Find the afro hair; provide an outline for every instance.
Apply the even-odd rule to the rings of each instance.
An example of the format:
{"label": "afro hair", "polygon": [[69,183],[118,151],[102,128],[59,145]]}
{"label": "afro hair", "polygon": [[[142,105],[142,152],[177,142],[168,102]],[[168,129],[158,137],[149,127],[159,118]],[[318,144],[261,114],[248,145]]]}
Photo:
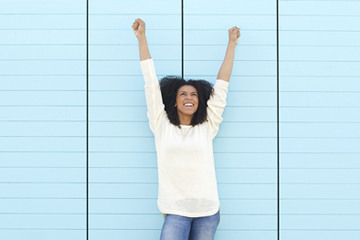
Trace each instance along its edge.
{"label": "afro hair", "polygon": [[175,106],[178,89],[184,85],[188,85],[192,86],[197,90],[199,103],[197,111],[194,114],[191,121],[191,125],[194,126],[198,124],[202,124],[203,122],[207,121],[207,102],[214,93],[213,85],[209,82],[205,80],[186,80],[178,76],[174,76],[170,75],[163,77],[160,81],[160,85],[162,96],[163,102],[165,106],[165,110],[169,119],[171,123],[179,127],[180,127],[180,123],[177,110]]}

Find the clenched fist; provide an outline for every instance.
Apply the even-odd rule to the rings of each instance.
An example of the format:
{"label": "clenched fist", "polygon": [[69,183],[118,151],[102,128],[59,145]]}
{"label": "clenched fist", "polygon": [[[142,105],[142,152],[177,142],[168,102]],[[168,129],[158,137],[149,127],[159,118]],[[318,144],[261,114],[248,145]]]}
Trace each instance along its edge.
{"label": "clenched fist", "polygon": [[135,36],[139,39],[140,37],[144,37],[145,35],[145,22],[139,18],[136,18],[132,26]]}
{"label": "clenched fist", "polygon": [[228,33],[229,31],[229,43],[233,43],[237,44],[238,42],[238,38],[241,36],[240,31],[241,28],[239,28],[235,26],[233,27],[230,29],[229,29]]}

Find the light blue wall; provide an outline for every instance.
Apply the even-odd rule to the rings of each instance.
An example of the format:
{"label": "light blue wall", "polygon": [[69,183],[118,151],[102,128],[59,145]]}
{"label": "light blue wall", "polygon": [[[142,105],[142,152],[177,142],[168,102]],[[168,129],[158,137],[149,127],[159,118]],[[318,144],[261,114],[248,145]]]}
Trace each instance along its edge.
{"label": "light blue wall", "polygon": [[0,149],[0,239],[5,240],[34,239],[86,239],[86,181],[85,177],[86,149],[86,114],[86,5],[84,1],[59,1],[0,1]]}
{"label": "light blue wall", "polygon": [[281,239],[327,239],[331,240],[344,239],[360,239],[360,24],[360,1],[280,1],[280,128],[281,186],[280,195]]}
{"label": "light blue wall", "polygon": [[[27,239],[86,239],[86,0],[62,0],[6,1],[0,0],[0,239],[10,240]],[[284,240],[307,239],[360,239],[360,26],[360,1],[279,1],[280,71],[280,237]],[[182,60],[181,49],[181,0],[89,0],[89,236],[91,240],[104,239],[158,239],[163,219],[156,206],[157,192],[157,173],[154,140],[147,121],[143,83],[139,62],[137,42],[131,28],[133,20],[139,16],[146,21],[149,46],[159,78],[169,74],[181,75]],[[214,141],[215,160],[221,205],[221,220],[216,239],[277,239],[277,73],[276,0],[213,0],[184,0],[184,78],[204,78],[214,83],[225,52],[228,38],[227,30],[235,24],[242,28],[229,89],[228,102],[218,136]]]}

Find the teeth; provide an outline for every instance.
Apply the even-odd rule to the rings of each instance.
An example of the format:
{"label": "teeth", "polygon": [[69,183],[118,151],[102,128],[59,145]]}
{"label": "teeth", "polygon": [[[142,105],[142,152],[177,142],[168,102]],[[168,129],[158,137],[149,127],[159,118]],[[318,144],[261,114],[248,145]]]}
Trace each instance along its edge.
{"label": "teeth", "polygon": [[185,104],[185,106],[193,106],[193,104]]}

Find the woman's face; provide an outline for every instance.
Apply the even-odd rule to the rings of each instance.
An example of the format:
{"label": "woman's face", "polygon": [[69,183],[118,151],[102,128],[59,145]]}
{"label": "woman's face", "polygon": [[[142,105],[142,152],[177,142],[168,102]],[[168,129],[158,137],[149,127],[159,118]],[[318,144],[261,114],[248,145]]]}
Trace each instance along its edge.
{"label": "woman's face", "polygon": [[198,94],[196,88],[190,85],[185,85],[181,87],[180,87],[177,93],[176,101],[175,106],[177,109],[179,115],[181,114],[189,116],[193,116],[196,111],[197,111],[198,107]]}

